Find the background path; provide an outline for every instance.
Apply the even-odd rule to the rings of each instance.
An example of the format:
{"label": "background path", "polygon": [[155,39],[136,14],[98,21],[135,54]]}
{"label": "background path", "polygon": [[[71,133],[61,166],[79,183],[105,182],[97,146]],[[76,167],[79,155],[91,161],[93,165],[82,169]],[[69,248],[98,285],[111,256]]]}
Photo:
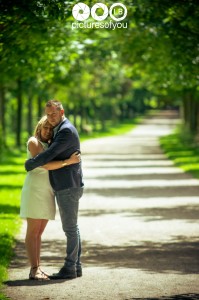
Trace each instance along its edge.
{"label": "background path", "polygon": [[[61,281],[36,282],[27,280],[29,270],[24,248],[25,225],[23,226],[16,249],[16,255],[10,267],[9,274],[9,280],[5,288],[6,295],[12,299],[28,300],[33,299],[41,300],[48,299],[86,300],[93,299],[101,300],[160,299],[199,299],[199,256],[198,252],[199,244],[199,224],[198,220],[199,212],[199,181],[184,173],[165,157],[159,146],[158,138],[163,135],[169,134],[179,120],[175,112],[165,111],[147,118],[144,122],[131,132],[126,135],[85,141],[82,145],[82,155],[85,181],[85,192],[80,204],[79,222],[83,244],[83,277],[69,281]],[[49,272],[55,272],[62,266],[65,253],[65,238],[61,228],[59,214],[54,221],[49,222],[43,238],[42,261],[45,270]]]}

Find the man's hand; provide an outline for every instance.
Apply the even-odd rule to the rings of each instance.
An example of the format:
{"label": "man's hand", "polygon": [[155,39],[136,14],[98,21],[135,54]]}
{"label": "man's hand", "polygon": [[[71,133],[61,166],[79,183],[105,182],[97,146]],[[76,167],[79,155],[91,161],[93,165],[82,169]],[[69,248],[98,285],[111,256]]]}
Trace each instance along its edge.
{"label": "man's hand", "polygon": [[75,152],[70,156],[69,160],[70,164],[75,164],[81,162],[81,154],[79,152]]}

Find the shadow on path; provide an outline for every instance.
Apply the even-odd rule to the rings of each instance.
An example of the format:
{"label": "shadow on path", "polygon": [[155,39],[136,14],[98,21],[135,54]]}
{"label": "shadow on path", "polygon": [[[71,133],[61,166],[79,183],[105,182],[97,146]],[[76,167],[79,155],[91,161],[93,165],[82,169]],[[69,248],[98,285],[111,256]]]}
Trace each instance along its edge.
{"label": "shadow on path", "polygon": [[[155,207],[134,209],[128,208],[123,209],[119,208],[107,209],[96,209],[84,210],[82,209],[79,214],[82,217],[99,217],[107,215],[114,215],[119,213],[120,215],[124,217],[128,217],[132,218],[137,216],[142,217],[142,221],[147,222],[166,220],[184,220],[187,222],[198,220],[199,212],[199,206],[197,205],[183,205],[185,206],[167,207]],[[170,204],[168,201],[168,205]]]}
{"label": "shadow on path", "polygon": [[[184,236],[174,236],[172,242],[167,243],[144,241],[139,244],[134,244],[134,241],[130,244],[114,246],[110,246],[106,245],[93,243],[89,241],[83,242],[83,248],[85,252],[83,253],[82,260],[84,266],[91,267],[98,266],[112,269],[115,268],[128,268],[137,269],[152,273],[166,273],[199,274],[199,259],[198,255],[199,241],[197,237],[188,238]],[[53,267],[53,265],[57,268],[58,266],[63,264],[63,258],[65,254],[65,244],[62,240],[50,241],[45,240],[42,245],[42,261],[44,265]],[[16,251],[16,256],[11,267],[19,269],[26,267],[27,261],[25,251],[21,251],[24,247],[23,243],[18,243]]]}
{"label": "shadow on path", "polygon": [[124,300],[198,300],[199,298],[199,294],[195,294],[191,293],[192,294],[186,294],[174,295],[167,297],[169,296],[165,296],[158,298],[147,298],[149,297],[145,298],[127,298]]}
{"label": "shadow on path", "polygon": [[142,198],[153,198],[157,197],[158,198],[164,196],[164,195],[169,198],[172,197],[179,196],[177,197],[194,196],[198,196],[199,194],[199,186],[176,186],[172,187],[146,187],[123,188],[123,189],[119,187],[98,189],[99,188],[85,188],[85,192],[94,194],[108,198],[109,197],[114,198],[121,197]]}
{"label": "shadow on path", "polygon": [[21,279],[19,280],[13,280],[5,281],[4,284],[11,287],[18,286],[25,286],[29,287],[33,286],[37,287],[35,286],[42,286],[55,284],[62,283],[68,280],[48,280],[43,281],[33,280],[25,279]]}

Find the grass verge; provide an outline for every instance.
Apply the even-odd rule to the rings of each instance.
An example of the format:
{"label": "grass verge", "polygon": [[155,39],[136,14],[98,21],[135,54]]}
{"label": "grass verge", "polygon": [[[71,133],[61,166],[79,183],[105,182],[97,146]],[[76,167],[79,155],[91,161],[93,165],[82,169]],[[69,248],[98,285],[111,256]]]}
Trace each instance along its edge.
{"label": "grass verge", "polygon": [[8,151],[1,157],[0,168],[0,232],[0,300],[7,299],[3,294],[2,287],[3,287],[2,283],[7,279],[7,269],[9,265],[11,258],[13,254],[13,250],[15,243],[15,237],[19,231],[21,223],[19,216],[19,212],[20,198],[21,188],[25,177],[24,162],[26,155],[25,153],[22,154],[18,151],[14,151],[10,152]]}
{"label": "grass verge", "polygon": [[198,178],[199,178],[199,150],[198,143],[195,141],[193,136],[191,136],[185,132],[182,128],[179,128],[172,134],[160,138],[160,143],[162,148],[169,159],[173,160],[174,163],[181,168],[186,172],[190,173],[193,177]]}
{"label": "grass verge", "polygon": [[106,126],[107,126],[106,130],[102,131],[103,130],[97,130],[93,132],[87,133],[88,134],[82,133],[80,135],[80,140],[83,141],[89,139],[105,137],[116,135],[120,135],[124,134],[133,129],[136,125],[140,123],[142,119],[142,117],[141,116],[133,119],[124,121],[121,123],[114,124],[110,121],[111,122],[106,122]]}

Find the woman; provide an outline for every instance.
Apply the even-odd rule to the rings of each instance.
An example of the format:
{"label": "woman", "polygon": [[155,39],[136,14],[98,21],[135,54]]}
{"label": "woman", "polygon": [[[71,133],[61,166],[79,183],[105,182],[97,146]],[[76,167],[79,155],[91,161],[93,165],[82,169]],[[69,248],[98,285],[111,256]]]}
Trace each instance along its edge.
{"label": "woman", "polygon": [[[73,153],[70,158],[63,161],[52,161],[43,166],[28,172],[22,189],[21,199],[20,216],[27,219],[27,228],[25,242],[27,253],[31,267],[29,277],[29,279],[42,280],[49,280],[48,275],[40,269],[40,263],[41,236],[49,220],[55,219],[55,201],[54,193],[50,184],[48,170],[58,169],[71,164],[80,163],[80,155]],[[29,139],[27,145],[28,158],[33,157],[46,150],[53,133],[53,127],[48,123],[46,115],[38,122],[34,132],[34,136]]]}

